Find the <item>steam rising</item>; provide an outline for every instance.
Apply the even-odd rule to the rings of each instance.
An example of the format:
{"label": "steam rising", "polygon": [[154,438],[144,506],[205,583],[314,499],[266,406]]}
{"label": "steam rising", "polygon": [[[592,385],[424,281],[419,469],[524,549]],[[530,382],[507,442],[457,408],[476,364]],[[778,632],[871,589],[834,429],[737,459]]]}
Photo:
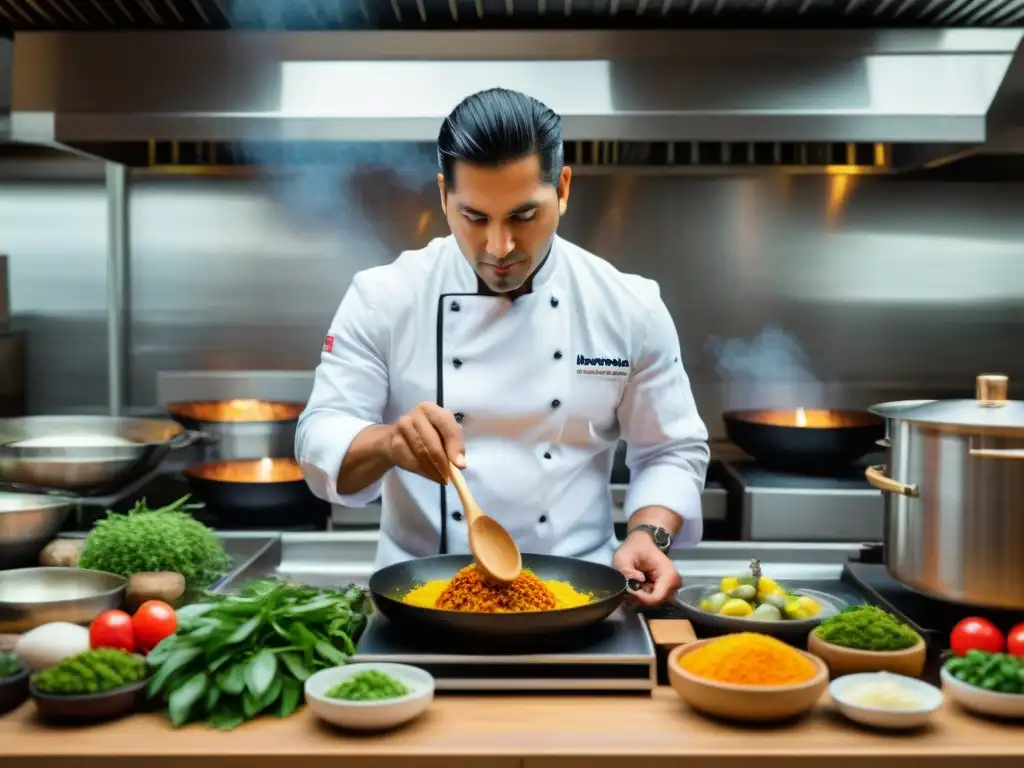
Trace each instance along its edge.
{"label": "steam rising", "polygon": [[825,405],[825,388],[812,371],[810,359],[795,336],[774,325],[769,325],[753,340],[710,338],[707,344],[708,351],[715,359],[717,372],[727,386],[724,405],[726,409],[819,407]]}
{"label": "steam rising", "polygon": [[[350,28],[364,26],[366,19],[360,4],[367,0],[233,0],[227,8],[227,16],[232,27],[264,29],[285,29],[298,26],[310,27],[310,22],[322,29]],[[374,3],[379,2],[386,4],[386,0],[370,0]]]}

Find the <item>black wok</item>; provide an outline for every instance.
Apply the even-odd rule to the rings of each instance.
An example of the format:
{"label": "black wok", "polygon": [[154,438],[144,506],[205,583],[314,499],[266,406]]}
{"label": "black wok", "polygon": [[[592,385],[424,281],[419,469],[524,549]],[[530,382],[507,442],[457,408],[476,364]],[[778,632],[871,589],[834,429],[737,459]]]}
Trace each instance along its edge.
{"label": "black wok", "polygon": [[818,409],[797,409],[793,410],[756,410],[727,412],[722,415],[728,439],[763,466],[796,471],[814,471],[846,468],[865,455],[877,450],[876,442],[885,436],[885,425],[881,418],[865,411],[853,411]]}
{"label": "black wok", "polygon": [[626,581],[623,575],[611,567],[586,561],[564,557],[522,553],[523,567],[530,570],[541,580],[569,582],[578,592],[593,594],[593,600],[584,606],[558,610],[521,613],[479,613],[448,611],[412,606],[401,602],[401,598],[414,588],[428,581],[450,579],[462,568],[472,562],[471,555],[439,555],[404,562],[385,567],[372,575],[368,584],[376,609],[393,624],[427,633],[482,636],[494,638],[519,637],[568,632],[586,627],[606,619],[621,603],[626,593]]}
{"label": "black wok", "polygon": [[312,493],[302,477],[301,470],[293,459],[269,459],[215,461],[188,467],[184,473],[195,495],[212,508],[228,512],[247,513],[262,513],[286,510],[304,509],[321,503]]}

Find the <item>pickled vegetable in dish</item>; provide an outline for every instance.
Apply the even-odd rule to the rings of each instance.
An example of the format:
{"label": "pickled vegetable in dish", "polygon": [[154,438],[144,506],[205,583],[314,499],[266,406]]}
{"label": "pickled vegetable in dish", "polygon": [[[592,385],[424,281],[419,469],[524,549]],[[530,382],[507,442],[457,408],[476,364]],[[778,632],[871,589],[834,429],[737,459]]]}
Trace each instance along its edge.
{"label": "pickled vegetable in dish", "polygon": [[771,578],[762,575],[759,561],[755,558],[751,563],[751,573],[725,577],[721,580],[718,591],[700,601],[699,609],[716,615],[760,621],[805,620],[819,616],[823,607],[812,597],[787,593],[785,589]]}
{"label": "pickled vegetable in dish", "polygon": [[488,583],[477,569],[474,563],[462,569],[450,580],[433,580],[415,588],[401,598],[403,603],[416,607],[466,612],[503,613],[516,613],[566,609],[586,605],[593,599],[593,595],[579,593],[567,582],[542,580],[525,568],[512,583],[506,586],[498,586]]}

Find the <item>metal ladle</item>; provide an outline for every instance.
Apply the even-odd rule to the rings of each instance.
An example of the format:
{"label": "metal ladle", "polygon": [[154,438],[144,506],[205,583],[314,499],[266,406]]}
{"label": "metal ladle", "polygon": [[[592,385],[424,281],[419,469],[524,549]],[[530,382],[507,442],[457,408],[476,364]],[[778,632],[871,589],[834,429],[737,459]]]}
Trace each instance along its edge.
{"label": "metal ladle", "polygon": [[450,464],[450,479],[457,492],[463,507],[463,512],[467,522],[469,545],[477,566],[487,581],[499,585],[508,585],[517,578],[523,568],[521,554],[513,538],[502,525],[482,511],[469,490],[461,471],[454,464]]}

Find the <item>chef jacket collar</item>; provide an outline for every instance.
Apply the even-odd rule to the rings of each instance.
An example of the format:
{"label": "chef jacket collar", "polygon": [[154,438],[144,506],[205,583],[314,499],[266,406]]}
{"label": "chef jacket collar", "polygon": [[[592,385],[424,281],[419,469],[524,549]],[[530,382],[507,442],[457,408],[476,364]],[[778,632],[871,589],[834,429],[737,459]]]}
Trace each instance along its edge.
{"label": "chef jacket collar", "polygon": [[557,235],[553,240],[548,252],[538,267],[521,287],[513,291],[503,294],[496,294],[481,280],[460,250],[457,244],[453,243],[456,254],[460,263],[460,272],[470,275],[475,284],[475,293],[486,296],[501,296],[506,297],[513,301],[520,296],[529,294],[547,284],[554,275],[557,257],[558,240]]}

